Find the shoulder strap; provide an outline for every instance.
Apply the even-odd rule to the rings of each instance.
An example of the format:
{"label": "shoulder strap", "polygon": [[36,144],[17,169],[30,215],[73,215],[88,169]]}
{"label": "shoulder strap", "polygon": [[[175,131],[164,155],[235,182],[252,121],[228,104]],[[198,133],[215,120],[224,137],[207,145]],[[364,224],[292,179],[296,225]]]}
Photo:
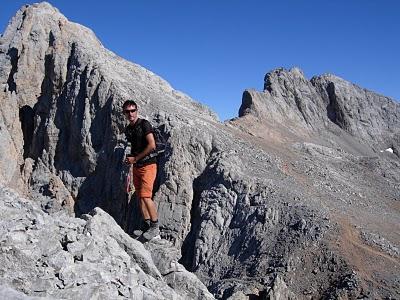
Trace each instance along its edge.
{"label": "shoulder strap", "polygon": [[142,123],[143,119],[139,118],[138,118],[135,124],[135,127],[142,124],[143,122]]}
{"label": "shoulder strap", "polygon": [[134,132],[143,131],[143,119],[138,118],[138,119],[134,125],[133,124],[132,128]]}

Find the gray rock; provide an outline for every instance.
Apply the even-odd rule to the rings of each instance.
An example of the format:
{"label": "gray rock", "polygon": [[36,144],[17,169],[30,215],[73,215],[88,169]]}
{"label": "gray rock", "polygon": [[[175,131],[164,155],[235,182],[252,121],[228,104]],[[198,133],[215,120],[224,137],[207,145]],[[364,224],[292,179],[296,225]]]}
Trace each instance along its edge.
{"label": "gray rock", "polygon": [[186,270],[185,267],[178,262],[181,257],[180,250],[175,247],[169,242],[165,240],[159,240],[155,239],[146,244],[146,248],[151,254],[154,262],[167,284],[171,287],[186,299],[215,299],[207,289],[205,285],[193,274]]}
{"label": "gray rock", "polygon": [[275,279],[273,286],[268,293],[266,299],[275,300],[288,299],[286,300],[293,299],[298,299],[288,288],[286,284],[282,278],[278,275]]}
{"label": "gray rock", "polygon": [[386,239],[374,233],[363,232],[362,231],[361,236],[365,241],[366,243],[370,245],[377,246],[383,251],[394,257],[400,257],[400,250]]}
{"label": "gray rock", "polygon": [[[1,277],[0,284],[12,288],[1,288],[0,293],[19,299],[38,299],[35,297],[46,297],[50,299],[87,299],[91,298],[120,299],[126,298],[135,299],[185,299],[189,297],[193,299],[214,299],[200,281],[177,262],[178,249],[171,247],[162,250],[159,245],[152,245],[153,249],[158,249],[157,253],[162,253],[162,261],[156,254],[155,260],[160,269],[154,264],[152,256],[141,243],[131,238],[118,226],[113,218],[99,208],[92,211],[90,215],[86,215],[86,221],[77,221],[65,213],[56,219],[42,211],[35,202],[29,202],[10,189],[0,187],[0,207],[2,215],[1,226],[0,271]],[[36,220],[40,214],[43,222],[33,224],[32,220]],[[165,277],[175,272],[179,273],[174,279]],[[164,268],[168,261],[169,269]],[[169,286],[176,286],[175,291]],[[25,293],[20,294],[12,289]]]}
{"label": "gray rock", "polygon": [[297,67],[288,71],[284,69],[276,69],[265,76],[264,92],[249,90],[244,92],[242,104],[239,110],[239,116],[252,115],[262,122],[285,128],[296,135],[313,134],[318,134],[334,141],[336,146],[360,154],[369,154],[371,150],[375,152],[391,147],[398,149],[398,145],[400,130],[400,105],[391,99],[361,88],[334,75],[325,75],[313,77],[310,81],[305,78],[303,73]]}
{"label": "gray rock", "polygon": [[23,300],[40,300],[38,299],[44,300],[49,299],[51,298],[43,297],[32,297],[28,296],[9,287],[4,286],[0,286],[0,299],[4,299]]}

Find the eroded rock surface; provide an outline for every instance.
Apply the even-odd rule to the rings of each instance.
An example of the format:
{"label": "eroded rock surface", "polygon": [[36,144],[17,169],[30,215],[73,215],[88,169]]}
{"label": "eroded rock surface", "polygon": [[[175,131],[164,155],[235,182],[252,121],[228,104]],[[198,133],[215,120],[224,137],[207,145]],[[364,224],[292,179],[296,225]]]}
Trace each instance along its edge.
{"label": "eroded rock surface", "polygon": [[[83,215],[82,219],[70,217],[63,211],[50,216],[38,207],[36,203],[22,198],[11,189],[0,188],[0,212],[1,216],[0,227],[1,238],[0,245],[0,285],[4,287],[0,292],[11,297],[25,299],[16,292],[11,287],[33,297],[32,298],[45,296],[51,299],[90,299],[94,298],[113,299],[214,299],[203,284],[191,273],[178,263],[179,256],[176,249],[168,241],[160,240],[157,245],[151,242],[146,245],[149,251],[139,242],[133,239],[120,228],[111,216],[97,208],[87,215]],[[153,260],[152,256],[158,258]]]}
{"label": "eroded rock surface", "polygon": [[250,89],[244,92],[242,104],[239,110],[239,116],[251,115],[255,117],[261,122],[268,122],[295,132],[298,135],[318,134],[323,136],[326,142],[331,139],[331,146],[340,147],[364,155],[390,148],[398,155],[400,133],[400,105],[391,99],[364,89],[333,75],[314,76],[311,80],[307,80],[301,70],[294,68],[290,70],[278,69],[268,73],[265,77],[264,89],[261,93]]}

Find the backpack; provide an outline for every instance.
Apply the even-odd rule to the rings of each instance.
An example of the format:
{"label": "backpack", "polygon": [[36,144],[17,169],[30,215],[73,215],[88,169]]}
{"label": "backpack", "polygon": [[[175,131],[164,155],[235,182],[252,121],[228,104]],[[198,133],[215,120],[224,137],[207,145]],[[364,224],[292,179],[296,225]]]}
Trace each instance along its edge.
{"label": "backpack", "polygon": [[153,135],[155,140],[156,148],[149,154],[145,157],[140,160],[140,163],[144,163],[145,162],[151,158],[156,157],[161,157],[164,152],[165,152],[167,143],[165,138],[160,127],[162,126],[158,127],[153,127]]}

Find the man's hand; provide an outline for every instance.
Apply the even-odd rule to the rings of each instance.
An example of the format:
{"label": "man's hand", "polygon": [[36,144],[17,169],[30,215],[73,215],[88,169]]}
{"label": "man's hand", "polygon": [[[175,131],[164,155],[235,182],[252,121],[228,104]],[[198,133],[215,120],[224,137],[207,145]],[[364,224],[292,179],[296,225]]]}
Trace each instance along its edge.
{"label": "man's hand", "polygon": [[135,164],[136,162],[136,157],[132,156],[126,156],[125,163],[128,164]]}

